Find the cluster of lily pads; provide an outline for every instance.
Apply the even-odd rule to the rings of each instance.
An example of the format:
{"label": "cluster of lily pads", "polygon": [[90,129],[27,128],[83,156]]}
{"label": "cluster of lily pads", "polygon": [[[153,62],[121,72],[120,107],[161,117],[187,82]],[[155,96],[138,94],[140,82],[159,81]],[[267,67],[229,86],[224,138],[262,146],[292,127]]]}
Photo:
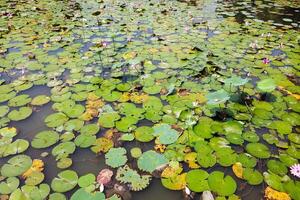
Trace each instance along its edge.
{"label": "cluster of lily pads", "polygon": [[[299,21],[285,17],[284,23],[256,19],[253,13],[265,7],[271,9],[271,2],[257,3],[255,11],[247,10],[252,1],[239,2],[234,6],[230,3],[202,2],[194,3],[182,1],[113,1],[75,0],[66,2],[41,0],[25,2],[21,1],[0,2],[0,181],[0,198],[14,200],[41,200],[126,199],[126,193],[145,190],[154,178],[159,178],[166,189],[186,191],[187,198],[210,191],[216,199],[244,199],[242,185],[252,186],[261,185],[267,199],[300,199],[299,165],[300,153],[300,136],[299,132],[300,118],[300,90],[299,86],[300,50],[298,35]],[[83,174],[73,169],[73,153],[80,153],[82,149],[88,149],[98,156],[104,156],[107,168],[98,175],[91,173]],[[35,132],[33,138],[29,138],[18,128],[21,121],[32,127],[31,118],[39,112],[44,112],[46,107],[51,107],[51,113],[43,118],[45,130]],[[46,156],[56,160],[56,169],[49,169]],[[44,169],[59,171],[55,178],[49,178]],[[39,152],[41,156],[31,156],[31,150]],[[299,7],[299,3],[291,1],[289,6]],[[242,14],[245,18],[240,22],[237,14]],[[276,5],[281,8],[284,1],[278,1]]]}

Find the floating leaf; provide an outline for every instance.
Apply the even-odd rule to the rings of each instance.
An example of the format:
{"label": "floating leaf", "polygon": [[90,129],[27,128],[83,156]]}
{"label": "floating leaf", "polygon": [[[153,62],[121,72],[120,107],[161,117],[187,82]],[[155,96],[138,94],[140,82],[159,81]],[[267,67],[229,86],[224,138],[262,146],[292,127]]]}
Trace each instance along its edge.
{"label": "floating leaf", "polygon": [[250,168],[245,168],[243,172],[243,178],[251,185],[258,185],[263,182],[263,178],[262,174],[258,171]]}
{"label": "floating leaf", "polygon": [[39,95],[35,97],[34,97],[31,102],[31,105],[37,106],[41,106],[46,104],[52,99],[46,95]]}
{"label": "floating leaf", "polygon": [[208,183],[211,190],[221,196],[228,196],[232,194],[236,191],[237,185],[233,178],[230,176],[229,175],[225,176],[223,172],[217,171],[215,171],[211,173],[208,178]]}
{"label": "floating leaf", "polygon": [[61,143],[52,149],[52,154],[54,157],[55,155],[57,159],[63,158],[67,157],[74,152],[76,148],[74,143],[72,142],[64,142],[62,143]]}
{"label": "floating leaf", "polygon": [[0,194],[9,194],[16,190],[18,187],[20,182],[18,178],[14,177],[11,177],[7,178],[4,182],[3,180],[0,184]]}
{"label": "floating leaf", "polygon": [[226,91],[222,89],[215,92],[212,92],[206,95],[206,97],[208,100],[207,104],[214,105],[223,103],[230,99],[230,97]]}
{"label": "floating leaf", "polygon": [[62,192],[60,193],[66,192],[71,190],[77,185],[78,177],[76,172],[71,170],[67,170],[60,172],[58,175],[58,177],[54,178],[51,183],[51,188],[56,192]]}
{"label": "floating leaf", "polygon": [[99,138],[98,137],[91,148],[92,151],[96,153],[100,153],[101,152],[105,153],[110,150],[113,146],[114,145],[112,140],[102,137]]}
{"label": "floating leaf", "polygon": [[103,193],[99,192],[95,192],[91,193],[86,191],[84,188],[82,188],[78,189],[71,197],[71,200],[105,200],[105,195]]}
{"label": "floating leaf", "polygon": [[153,133],[154,136],[158,137],[159,143],[164,144],[171,144],[177,141],[177,140],[179,136],[178,132],[176,130],[172,129],[170,125],[166,124],[158,124],[153,127],[154,132]]}
{"label": "floating leaf", "polygon": [[232,164],[232,169],[234,173],[238,178],[242,179],[243,177],[243,172],[244,170],[242,164],[239,162],[235,163],[233,166]]}
{"label": "floating leaf", "polygon": [[135,130],[134,134],[136,139],[137,140],[141,142],[149,142],[154,139],[153,131],[154,133],[154,131],[152,127],[142,126],[140,127],[139,127]]}
{"label": "floating leaf", "polygon": [[64,124],[64,123],[68,121],[68,117],[65,114],[61,113],[55,113],[53,114],[52,114],[46,117],[45,122],[47,126],[51,128],[60,126]]}
{"label": "floating leaf", "polygon": [[23,106],[29,103],[30,101],[31,103],[31,99],[29,95],[25,94],[21,95],[20,95],[13,98],[8,101],[8,106],[13,107],[18,107]]}
{"label": "floating leaf", "polygon": [[125,166],[118,168],[117,172],[116,179],[122,183],[126,183],[129,184],[133,191],[139,191],[144,189],[149,185],[151,178],[151,176],[149,175],[140,175],[134,170],[133,170],[126,165]]}
{"label": "floating leaf", "polygon": [[207,179],[209,176],[209,175],[206,171],[199,169],[195,169],[197,170],[192,170],[187,173],[186,179],[188,186],[188,188],[195,192],[202,192],[208,190],[210,190]]}
{"label": "floating leaf", "polygon": [[26,155],[17,155],[8,160],[7,163],[2,166],[1,171],[2,176],[9,177],[17,176],[22,174],[30,168],[32,164],[32,161],[30,157]]}
{"label": "floating leaf", "polygon": [[246,148],[247,152],[254,156],[258,158],[262,158],[265,159],[270,157],[270,152],[267,146],[264,145],[259,143],[250,143],[248,144],[247,144]]}
{"label": "floating leaf", "polygon": [[32,113],[32,109],[28,107],[22,107],[20,108],[18,109],[20,110],[14,110],[12,111],[8,114],[8,118],[12,120],[13,121],[20,121],[25,119],[29,117]]}
{"label": "floating leaf", "polygon": [[120,148],[112,148],[105,154],[106,164],[114,168],[116,168],[124,165],[127,161],[126,153],[126,149],[124,148],[118,147]]}
{"label": "floating leaf", "polygon": [[82,176],[78,179],[78,185],[83,188],[87,187],[93,184],[94,184],[94,183],[96,179],[95,175],[90,173],[87,174]]}
{"label": "floating leaf", "polygon": [[144,171],[150,172],[151,173],[158,168],[166,164],[167,164],[168,160],[162,155],[152,150],[151,150],[144,152],[140,158],[139,158],[137,163],[139,168],[140,169]]}
{"label": "floating leaf", "polygon": [[258,89],[262,91],[263,92],[272,92],[276,87],[275,81],[272,79],[266,79],[259,81],[257,84]]}
{"label": "floating leaf", "polygon": [[265,192],[264,198],[265,196],[266,200],[291,200],[290,196],[286,193],[277,191],[271,188],[272,187],[267,187],[264,192]]}
{"label": "floating leaf", "polygon": [[32,147],[37,148],[45,148],[50,146],[58,142],[59,138],[59,134],[57,132],[53,131],[43,131],[38,133],[37,133],[33,139],[31,143]]}

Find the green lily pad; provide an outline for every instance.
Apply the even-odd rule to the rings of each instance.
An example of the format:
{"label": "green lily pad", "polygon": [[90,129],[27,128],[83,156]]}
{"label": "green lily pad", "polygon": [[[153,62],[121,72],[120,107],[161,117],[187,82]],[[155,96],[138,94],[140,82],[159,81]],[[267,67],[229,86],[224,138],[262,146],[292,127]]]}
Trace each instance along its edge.
{"label": "green lily pad", "polygon": [[5,157],[7,156],[21,153],[28,149],[29,145],[29,142],[27,140],[21,139],[17,139],[17,140],[7,145],[6,146],[5,150],[0,152],[0,157]]}
{"label": "green lily pad", "polygon": [[9,111],[9,107],[4,105],[5,106],[0,106],[0,116],[1,118],[5,116]]}
{"label": "green lily pad", "polygon": [[258,185],[262,183],[263,182],[263,178],[262,174],[258,171],[250,168],[245,168],[243,172],[243,178],[251,185]]}
{"label": "green lily pad", "polygon": [[105,155],[105,159],[106,164],[114,168],[116,168],[124,165],[127,161],[126,153],[126,149],[121,147],[117,148],[111,148]]}
{"label": "green lily pad", "polygon": [[211,190],[221,196],[228,196],[234,194],[236,190],[237,186],[237,185],[233,178],[230,176],[229,175],[225,176],[223,172],[217,171],[215,171],[211,173],[208,178],[208,183]]}
{"label": "green lily pad", "polygon": [[99,132],[100,128],[97,124],[88,124],[86,125],[85,125],[80,129],[80,133],[86,135],[95,135]]}
{"label": "green lily pad", "polygon": [[215,105],[223,103],[230,99],[230,98],[229,94],[224,90],[222,89],[215,92],[212,92],[206,95],[207,100],[208,100],[207,104],[211,105]]}
{"label": "green lily pad", "polygon": [[30,157],[26,155],[17,155],[8,160],[7,163],[2,166],[1,171],[1,175],[7,177],[12,177],[17,176],[22,174],[26,171],[31,167],[32,161]]}
{"label": "green lily pad", "polygon": [[44,174],[42,172],[36,171],[34,171],[26,178],[25,183],[26,185],[30,186],[34,186],[40,184],[44,179]]}
{"label": "green lily pad", "polygon": [[77,184],[78,180],[78,176],[76,172],[71,170],[67,170],[60,172],[58,175],[58,177],[54,178],[51,183],[51,187],[53,191],[63,193],[72,190]]}
{"label": "green lily pad", "polygon": [[270,160],[267,162],[267,166],[270,171],[278,175],[283,176],[287,174],[288,170],[286,166],[281,162],[276,160]]}
{"label": "green lily pad", "polygon": [[13,121],[20,121],[25,119],[29,117],[32,113],[32,109],[28,107],[22,107],[20,108],[18,109],[20,110],[14,110],[12,111],[8,114],[8,118],[12,120]]}
{"label": "green lily pad", "polygon": [[249,154],[245,153],[241,153],[243,154],[238,155],[237,159],[238,160],[236,161],[241,163],[243,167],[250,168],[251,168],[255,167],[257,163],[257,159]]}
{"label": "green lily pad", "polygon": [[56,164],[59,169],[65,169],[71,166],[73,162],[71,158],[65,157],[61,158],[60,158]]}
{"label": "green lily pad", "polygon": [[271,92],[276,88],[276,84],[274,80],[272,79],[266,79],[259,81],[257,84],[258,89],[263,92]]}
{"label": "green lily pad", "polygon": [[59,134],[57,132],[53,131],[44,131],[37,133],[33,139],[31,143],[31,146],[38,149],[41,148],[45,148],[50,146],[58,142],[59,138]]}
{"label": "green lily pad", "polygon": [[87,187],[95,183],[96,179],[95,175],[90,173],[85,175],[84,175],[80,177],[78,181],[78,185],[83,188],[86,187]]}
{"label": "green lily pad", "polygon": [[104,200],[106,199],[104,194],[100,192],[96,192],[92,193],[88,192],[83,188],[78,189],[71,197],[71,200]]}
{"label": "green lily pad", "polygon": [[235,87],[244,85],[250,80],[246,78],[244,79],[238,76],[233,76],[230,78],[228,78],[224,80],[224,83],[230,85],[235,86],[237,86]]}
{"label": "green lily pad", "polygon": [[270,155],[271,155],[269,150],[268,147],[262,144],[258,143],[250,143],[248,144],[247,144],[246,148],[247,152],[254,156],[258,158],[261,158],[265,159],[270,157]]}
{"label": "green lily pad", "polygon": [[31,102],[31,105],[37,106],[41,106],[47,104],[51,99],[49,96],[45,95],[39,95],[35,97],[34,97]]}
{"label": "green lily pad", "polygon": [[74,142],[76,145],[77,146],[82,148],[86,148],[92,146],[94,143],[96,139],[96,136],[94,135],[89,135],[82,134],[78,135],[75,139]]}
{"label": "green lily pad", "polygon": [[25,94],[21,95],[20,95],[13,98],[8,101],[8,106],[13,107],[18,107],[23,106],[29,103],[30,101],[31,103],[31,99],[29,95]]}
{"label": "green lily pad", "polygon": [[62,158],[66,158],[67,157],[75,151],[76,147],[74,143],[72,142],[64,142],[57,145],[57,146],[52,149],[52,155],[54,156],[58,159]]}
{"label": "green lily pad", "polygon": [[0,183],[0,194],[9,194],[16,190],[18,187],[20,183],[19,179],[15,177],[10,177],[5,180],[1,182]]}
{"label": "green lily pad", "polygon": [[105,128],[113,128],[115,126],[115,122],[120,119],[120,115],[118,113],[114,112],[109,112],[111,113],[102,113],[99,117],[98,121],[99,125]]}
{"label": "green lily pad", "polygon": [[142,150],[140,149],[141,148],[135,147],[131,149],[130,152],[132,157],[135,158],[139,158],[142,154]]}
{"label": "green lily pad", "polygon": [[141,170],[151,173],[156,169],[168,163],[168,161],[165,157],[165,156],[155,152],[156,151],[150,150],[145,152],[144,152],[141,157],[139,157],[137,164],[138,164],[138,168]]}
{"label": "green lily pad", "polygon": [[60,126],[64,124],[64,123],[68,121],[68,117],[65,114],[61,113],[56,113],[52,114],[46,117],[46,119],[44,120],[47,126],[51,128]]}
{"label": "green lily pad", "polygon": [[66,200],[66,198],[64,194],[60,193],[53,193],[49,195],[49,200]]}
{"label": "green lily pad", "polygon": [[170,125],[166,124],[158,124],[153,127],[154,132],[152,134],[158,138],[159,143],[164,144],[171,144],[177,141],[177,140],[179,136],[178,132],[176,130],[172,129]]}
{"label": "green lily pad", "polygon": [[186,177],[186,181],[189,189],[195,192],[201,192],[205,191],[210,190],[208,183],[207,177],[208,179],[209,175],[206,171],[199,169],[195,169],[197,170],[192,170],[187,173]]}

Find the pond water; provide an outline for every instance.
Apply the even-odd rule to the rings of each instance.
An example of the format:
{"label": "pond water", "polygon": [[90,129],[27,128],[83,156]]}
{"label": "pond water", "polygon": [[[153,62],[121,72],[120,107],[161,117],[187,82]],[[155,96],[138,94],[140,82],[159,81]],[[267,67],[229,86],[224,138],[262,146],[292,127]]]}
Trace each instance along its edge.
{"label": "pond water", "polygon": [[[107,199],[160,200],[200,199],[203,191],[210,191],[215,199],[270,199],[274,200],[300,199],[300,103],[299,71],[300,67],[300,4],[298,0],[235,1],[201,0],[197,1],[155,0],[80,0],[60,1],[36,0],[12,1],[5,0],[0,2],[0,174],[0,199],[21,200]],[[113,173],[112,180],[107,184],[95,179],[102,169],[110,169]],[[191,196],[184,194],[185,188],[191,189]],[[98,186],[104,183],[104,191],[100,192]]]}

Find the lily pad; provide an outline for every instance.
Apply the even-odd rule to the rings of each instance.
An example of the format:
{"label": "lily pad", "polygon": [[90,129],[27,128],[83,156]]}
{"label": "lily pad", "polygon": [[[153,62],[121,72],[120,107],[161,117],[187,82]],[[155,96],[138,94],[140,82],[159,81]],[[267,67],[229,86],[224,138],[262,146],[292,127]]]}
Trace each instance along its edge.
{"label": "lily pad", "polygon": [[224,90],[222,89],[215,92],[212,92],[206,95],[207,100],[208,100],[207,104],[211,105],[215,105],[223,103],[230,99],[230,98],[229,94]]}
{"label": "lily pad", "polygon": [[53,131],[43,131],[38,133],[37,133],[31,143],[32,147],[39,149],[40,148],[45,148],[50,146],[58,142],[59,138],[59,134],[57,132]]}
{"label": "lily pad", "polygon": [[192,170],[188,172],[186,176],[186,180],[188,185],[188,188],[195,192],[201,192],[205,191],[210,190],[208,183],[207,177],[208,179],[209,175],[206,171],[199,169],[195,169],[197,170]]}
{"label": "lily pad", "polygon": [[272,79],[266,79],[259,81],[257,84],[258,89],[263,92],[271,92],[276,88],[276,84],[274,80]]}
{"label": "lily pad", "polygon": [[126,153],[126,149],[121,147],[117,148],[112,148],[105,154],[106,164],[114,168],[116,168],[124,165],[127,161]]}
{"label": "lily pad", "polygon": [[41,106],[47,104],[51,99],[49,96],[45,95],[39,95],[35,97],[34,97],[31,102],[31,105],[37,106]]}
{"label": "lily pad", "polygon": [[25,119],[29,117],[32,113],[32,109],[28,107],[22,107],[20,108],[18,109],[20,110],[14,110],[12,111],[8,114],[8,118],[12,120],[13,121],[20,121]]}
{"label": "lily pad", "polygon": [[237,185],[233,178],[230,176],[229,175],[225,176],[223,172],[217,171],[215,171],[211,173],[208,178],[208,183],[211,190],[221,196],[228,196],[234,194],[236,190],[237,186]]}
{"label": "lily pad", "polygon": [[22,174],[26,171],[31,167],[32,161],[30,157],[26,155],[17,155],[8,160],[7,163],[2,166],[1,171],[1,175],[7,177],[12,177],[17,176]]}
{"label": "lily pad", "polygon": [[245,168],[243,172],[243,178],[251,185],[258,185],[263,182],[263,178],[262,174],[258,171],[250,168]]}
{"label": "lily pad", "polygon": [[138,164],[138,168],[144,171],[151,173],[158,168],[168,163],[168,161],[165,157],[165,156],[155,152],[156,151],[150,150],[145,152],[144,152],[141,157],[139,157],[137,164]]}
{"label": "lily pad", "polygon": [[3,194],[9,194],[16,190],[18,187],[20,182],[18,178],[14,177],[10,177],[0,183],[0,193]]}
{"label": "lily pad", "polygon": [[61,113],[55,113],[53,114],[52,114],[46,117],[45,122],[47,126],[51,128],[60,126],[64,124],[64,123],[68,121],[68,117],[65,114]]}
{"label": "lily pad", "polygon": [[66,170],[61,172],[57,175],[59,177],[54,178],[51,183],[51,188],[54,190],[52,191],[63,193],[71,190],[76,186],[78,181],[78,177],[76,172],[71,170]]}
{"label": "lily pad", "polygon": [[71,197],[71,200],[104,200],[106,199],[104,194],[100,192],[95,192],[91,193],[86,191],[84,188],[82,188],[78,189]]}
{"label": "lily pad", "polygon": [[270,157],[270,155],[271,155],[269,150],[268,147],[262,144],[258,143],[249,143],[248,145],[247,143],[246,149],[248,153],[258,158],[262,158],[265,159]]}

